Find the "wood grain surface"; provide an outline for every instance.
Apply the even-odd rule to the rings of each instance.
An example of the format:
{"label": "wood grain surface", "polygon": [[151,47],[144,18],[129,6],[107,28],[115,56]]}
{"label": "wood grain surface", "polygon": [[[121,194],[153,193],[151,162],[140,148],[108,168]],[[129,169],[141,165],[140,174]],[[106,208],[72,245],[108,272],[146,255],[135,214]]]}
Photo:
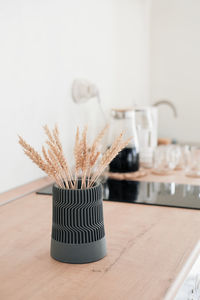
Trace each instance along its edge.
{"label": "wood grain surface", "polygon": [[[95,263],[80,265],[64,264],[51,259],[49,252],[50,248],[51,222],[51,197],[32,193],[27,195],[23,194],[41,187],[49,183],[48,179],[42,179],[22,187],[20,199],[20,188],[4,197],[2,193],[3,201],[13,198],[11,194],[19,197],[16,201],[6,202],[0,208],[0,300],[41,300],[46,299],[51,300],[122,300],[162,300],[200,238],[200,211],[175,208],[150,206],[124,203],[104,202],[104,214],[108,254],[105,258]],[[199,180],[185,177],[180,172],[176,172],[176,176],[161,177],[160,181],[173,181],[182,183],[181,178],[192,184],[198,184]],[[146,180],[159,181],[159,176],[148,174]]]}
{"label": "wood grain surface", "polygon": [[0,206],[3,205],[8,202],[15,200],[24,196],[31,193],[31,192],[35,191],[52,183],[52,181],[49,177],[45,176],[45,177],[35,180],[31,182],[10,190],[6,192],[0,194]]}

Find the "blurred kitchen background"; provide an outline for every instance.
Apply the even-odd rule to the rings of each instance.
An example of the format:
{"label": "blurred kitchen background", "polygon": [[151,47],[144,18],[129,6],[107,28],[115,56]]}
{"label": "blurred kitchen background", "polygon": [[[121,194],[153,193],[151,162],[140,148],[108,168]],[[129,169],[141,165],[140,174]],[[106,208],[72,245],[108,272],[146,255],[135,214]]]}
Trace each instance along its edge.
{"label": "blurred kitchen background", "polygon": [[158,106],[158,137],[170,139],[185,144],[200,144],[199,132],[200,128],[199,116],[200,108],[200,56],[200,0],[93,0],[0,0],[0,99],[1,103],[0,116],[0,138],[1,142],[0,155],[0,193],[45,175],[25,157],[17,142],[17,134],[21,135],[31,144],[37,148],[44,140],[41,127],[46,123],[51,126],[58,123],[66,153],[71,150],[71,140],[75,132],[75,126],[80,123],[84,123],[84,119],[95,119],[96,125],[104,124],[102,114],[98,113],[99,107],[95,98],[84,104],[78,105],[72,101],[71,88],[75,78],[84,78],[90,80],[98,87],[102,107],[107,116],[112,107],[124,108],[137,105],[148,106],[161,101],[167,101],[170,105],[163,104]]}

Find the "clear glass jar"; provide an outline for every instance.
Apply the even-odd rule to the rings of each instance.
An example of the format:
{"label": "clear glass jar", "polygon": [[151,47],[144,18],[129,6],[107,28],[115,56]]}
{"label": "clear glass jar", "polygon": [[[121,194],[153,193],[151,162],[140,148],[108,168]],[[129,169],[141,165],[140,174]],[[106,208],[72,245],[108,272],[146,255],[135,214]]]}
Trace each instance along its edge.
{"label": "clear glass jar", "polygon": [[134,109],[112,109],[111,113],[110,126],[108,141],[108,146],[109,148],[114,141],[119,135],[123,130],[124,134],[124,139],[128,139],[128,138],[132,137],[130,142],[113,160],[109,166],[109,172],[117,172],[122,173],[138,171],[139,169],[139,151],[138,140],[135,122],[135,114]]}

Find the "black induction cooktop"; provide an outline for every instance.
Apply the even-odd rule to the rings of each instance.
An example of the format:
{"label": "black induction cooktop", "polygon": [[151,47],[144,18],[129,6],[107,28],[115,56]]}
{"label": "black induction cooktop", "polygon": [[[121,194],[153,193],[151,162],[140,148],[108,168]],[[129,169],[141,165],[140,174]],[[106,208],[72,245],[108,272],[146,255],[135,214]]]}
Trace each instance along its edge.
{"label": "black induction cooktop", "polygon": [[[144,182],[121,180],[108,179],[107,181],[103,183],[104,201],[125,202],[135,204],[141,204],[162,206],[166,206],[183,208],[196,209],[200,209],[200,186],[178,184],[172,183],[145,182]],[[52,185],[50,185],[36,192],[39,194],[45,194],[49,195],[52,194]]]}

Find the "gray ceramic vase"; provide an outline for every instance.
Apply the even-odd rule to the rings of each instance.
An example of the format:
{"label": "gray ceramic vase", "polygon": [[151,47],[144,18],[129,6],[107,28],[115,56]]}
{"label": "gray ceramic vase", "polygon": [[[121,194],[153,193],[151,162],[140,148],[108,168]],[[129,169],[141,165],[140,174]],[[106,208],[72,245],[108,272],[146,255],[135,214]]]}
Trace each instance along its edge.
{"label": "gray ceramic vase", "polygon": [[106,245],[103,216],[102,193],[102,185],[97,185],[87,189],[66,190],[59,188],[55,185],[53,187],[53,212],[51,246],[51,256],[58,261],[69,263],[87,263],[96,261],[102,259],[106,254]]}

